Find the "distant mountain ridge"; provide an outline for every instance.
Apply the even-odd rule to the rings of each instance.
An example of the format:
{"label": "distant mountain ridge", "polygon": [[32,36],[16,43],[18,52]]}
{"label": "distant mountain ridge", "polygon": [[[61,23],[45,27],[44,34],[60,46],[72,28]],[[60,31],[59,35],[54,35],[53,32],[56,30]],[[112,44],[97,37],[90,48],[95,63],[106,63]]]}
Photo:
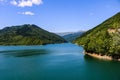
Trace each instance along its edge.
{"label": "distant mountain ridge", "polygon": [[62,32],[60,33],[56,33],[57,35],[62,36],[68,35],[73,33],[75,32]]}
{"label": "distant mountain ridge", "polygon": [[105,21],[99,25],[83,34],[82,36],[73,41],[75,43],[79,45],[83,45],[85,50],[88,53],[92,53],[90,54],[94,53],[102,56],[105,55],[112,57],[112,59],[116,59],[114,60],[120,59],[120,12],[118,13],[112,17]]}
{"label": "distant mountain ridge", "polygon": [[65,39],[66,40],[70,42],[71,42],[82,35],[82,34],[86,32],[84,31],[79,31],[77,32],[70,32],[58,33],[58,35],[59,35]]}
{"label": "distant mountain ridge", "polygon": [[62,36],[64,39],[70,42],[71,42],[82,35],[85,31],[78,31],[80,32],[76,32]]}
{"label": "distant mountain ridge", "polygon": [[62,43],[66,42],[66,40],[59,36],[53,33],[47,31],[33,24],[23,24],[25,25],[20,25],[16,26],[6,27],[0,30],[0,45],[38,45],[47,44]]}

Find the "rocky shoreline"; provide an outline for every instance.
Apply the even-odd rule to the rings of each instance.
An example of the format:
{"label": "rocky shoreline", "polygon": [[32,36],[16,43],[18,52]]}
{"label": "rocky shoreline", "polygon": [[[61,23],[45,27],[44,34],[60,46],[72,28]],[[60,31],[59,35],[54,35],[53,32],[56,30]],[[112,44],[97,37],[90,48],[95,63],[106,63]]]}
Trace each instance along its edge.
{"label": "rocky shoreline", "polygon": [[105,60],[113,60],[120,61],[120,59],[114,59],[110,56],[104,55],[102,56],[94,53],[90,53],[84,52],[85,54],[98,59]]}

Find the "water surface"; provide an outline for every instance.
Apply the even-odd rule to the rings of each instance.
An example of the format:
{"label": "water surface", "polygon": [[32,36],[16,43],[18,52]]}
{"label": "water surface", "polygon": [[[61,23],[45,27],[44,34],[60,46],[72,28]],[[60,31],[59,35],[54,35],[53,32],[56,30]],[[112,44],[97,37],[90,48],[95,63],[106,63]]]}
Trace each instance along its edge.
{"label": "water surface", "polygon": [[86,56],[81,52],[83,52],[83,48],[79,46],[77,46],[73,44],[68,43],[66,44],[53,44],[42,46],[0,46],[0,80],[120,80],[120,62],[114,61],[105,61],[92,58],[88,56]]}

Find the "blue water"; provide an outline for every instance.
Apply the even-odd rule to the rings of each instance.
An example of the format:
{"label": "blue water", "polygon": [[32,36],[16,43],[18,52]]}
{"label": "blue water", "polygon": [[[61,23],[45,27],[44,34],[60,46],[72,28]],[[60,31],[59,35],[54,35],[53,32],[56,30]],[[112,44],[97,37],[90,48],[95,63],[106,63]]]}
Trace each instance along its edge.
{"label": "blue water", "polygon": [[83,48],[79,46],[74,45],[74,44],[67,43],[65,44],[53,44],[42,46],[0,46],[0,80],[120,80],[120,62],[114,61],[105,61],[92,58],[83,54]]}

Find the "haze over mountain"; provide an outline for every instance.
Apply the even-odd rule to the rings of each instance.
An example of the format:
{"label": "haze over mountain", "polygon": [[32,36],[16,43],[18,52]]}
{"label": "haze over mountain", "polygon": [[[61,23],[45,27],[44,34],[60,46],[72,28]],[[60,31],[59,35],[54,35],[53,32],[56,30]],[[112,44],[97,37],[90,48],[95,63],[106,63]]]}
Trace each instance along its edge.
{"label": "haze over mountain", "polygon": [[101,55],[105,55],[110,56],[114,59],[120,59],[120,12],[118,13],[112,17],[105,21],[99,25],[83,34],[83,35],[75,40],[74,43],[77,43],[79,45],[83,45],[86,52],[89,53],[93,53]]}
{"label": "haze over mountain", "polygon": [[26,25],[20,25],[16,26],[6,27],[0,30],[0,45],[38,45],[47,44],[62,43],[66,42],[66,40],[65,40],[61,37],[53,33],[47,31],[33,24],[32,25],[28,24],[24,24]]}
{"label": "haze over mountain", "polygon": [[56,33],[57,35],[62,36],[68,35],[76,32],[59,32],[61,33]]}
{"label": "haze over mountain", "polygon": [[65,39],[66,40],[70,42],[71,42],[82,35],[85,31],[79,31],[77,32],[71,32],[59,33],[57,34],[59,35]]}

